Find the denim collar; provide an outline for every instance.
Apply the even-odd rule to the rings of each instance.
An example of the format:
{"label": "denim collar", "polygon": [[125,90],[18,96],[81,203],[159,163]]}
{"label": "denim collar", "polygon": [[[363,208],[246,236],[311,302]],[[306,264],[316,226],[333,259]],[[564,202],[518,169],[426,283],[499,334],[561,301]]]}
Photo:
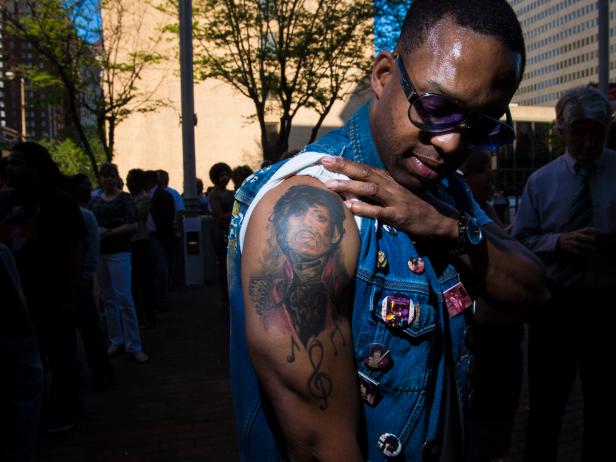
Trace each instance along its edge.
{"label": "denim collar", "polygon": [[351,117],[348,123],[348,129],[349,139],[352,145],[353,159],[357,162],[364,163],[379,168],[385,168],[375,145],[371,130],[370,121],[370,109],[371,103],[367,102]]}

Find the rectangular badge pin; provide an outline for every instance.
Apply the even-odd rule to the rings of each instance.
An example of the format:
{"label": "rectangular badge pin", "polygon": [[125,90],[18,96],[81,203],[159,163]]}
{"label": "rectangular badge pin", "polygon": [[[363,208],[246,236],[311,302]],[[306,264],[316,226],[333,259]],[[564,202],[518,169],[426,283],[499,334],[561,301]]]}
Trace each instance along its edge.
{"label": "rectangular badge pin", "polygon": [[378,396],[378,383],[373,379],[360,371],[358,371],[359,381],[360,396],[365,402],[371,406],[374,406],[377,400]]}
{"label": "rectangular badge pin", "polygon": [[462,283],[459,282],[449,289],[443,292],[443,294],[449,315],[451,317],[455,316],[473,305],[473,301],[466,290]]}

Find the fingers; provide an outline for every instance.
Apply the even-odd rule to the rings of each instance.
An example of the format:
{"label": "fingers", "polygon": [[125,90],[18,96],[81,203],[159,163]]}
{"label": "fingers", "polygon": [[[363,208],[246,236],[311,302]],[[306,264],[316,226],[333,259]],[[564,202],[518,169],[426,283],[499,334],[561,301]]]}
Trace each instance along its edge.
{"label": "fingers", "polygon": [[356,196],[365,197],[375,197],[378,195],[379,189],[375,183],[350,180],[329,180],[324,185],[330,190],[339,193],[349,193]]}
{"label": "fingers", "polygon": [[585,228],[580,229],[576,232],[581,236],[588,237],[593,237],[593,238],[598,236],[602,233],[600,229],[592,227],[587,227]]}
{"label": "fingers", "polygon": [[383,209],[382,207],[369,204],[368,203],[355,200],[345,200],[345,206],[355,215],[370,218],[377,219],[381,219]]}
{"label": "fingers", "polygon": [[325,183],[326,188],[339,193],[347,193],[362,197],[374,198],[384,204],[392,197],[399,186],[387,173],[380,169],[376,169],[369,166],[339,157],[333,157],[329,156],[321,159],[322,165],[329,170],[347,176],[351,180],[331,180]]}
{"label": "fingers", "polygon": [[593,233],[585,233],[579,232],[581,233],[576,234],[574,238],[576,242],[581,243],[592,243],[596,242],[597,238],[597,235]]}
{"label": "fingers", "polygon": [[366,165],[357,163],[350,160],[339,157],[328,156],[321,159],[321,164],[330,171],[343,174],[352,179],[362,180],[365,181],[375,176],[375,170]]}
{"label": "fingers", "polygon": [[580,257],[584,257],[596,252],[597,247],[596,244],[596,239],[585,235],[581,230],[574,231],[562,234],[558,241],[558,245],[561,251],[567,254],[574,255]]}
{"label": "fingers", "polygon": [[597,247],[594,243],[578,241],[574,243],[574,246],[573,246],[575,253],[583,257],[586,257],[593,254],[597,253]]}

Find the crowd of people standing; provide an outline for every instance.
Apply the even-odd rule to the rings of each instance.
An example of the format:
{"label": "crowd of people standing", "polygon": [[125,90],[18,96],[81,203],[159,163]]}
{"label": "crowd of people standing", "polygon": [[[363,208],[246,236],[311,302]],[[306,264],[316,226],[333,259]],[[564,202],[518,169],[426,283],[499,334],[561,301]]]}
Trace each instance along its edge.
{"label": "crowd of people standing", "polygon": [[[76,424],[80,410],[79,392],[80,370],[77,335],[81,336],[84,353],[94,386],[103,392],[113,386],[113,357],[123,353],[137,365],[151,361],[142,344],[141,331],[157,327],[159,314],[170,310],[169,296],[184,207],[182,196],[169,185],[169,175],[163,170],[130,169],[124,183],[115,164],[107,163],[100,166],[99,187],[95,188],[86,174],[63,175],[49,153],[42,145],[32,142],[20,142],[11,147],[9,156],[0,160],[0,242],[2,298],[8,302],[2,336],[2,343],[14,347],[5,364],[10,364],[9,376],[18,382],[6,384],[2,407],[2,455],[12,460],[29,460],[39,427],[47,432],[58,432],[70,429]],[[218,236],[223,236],[228,226],[233,193],[225,188],[233,172],[225,164],[226,181],[217,181],[218,173],[211,175],[215,185],[208,195],[200,194],[201,214],[213,214]],[[219,164],[212,171],[222,170]]]}

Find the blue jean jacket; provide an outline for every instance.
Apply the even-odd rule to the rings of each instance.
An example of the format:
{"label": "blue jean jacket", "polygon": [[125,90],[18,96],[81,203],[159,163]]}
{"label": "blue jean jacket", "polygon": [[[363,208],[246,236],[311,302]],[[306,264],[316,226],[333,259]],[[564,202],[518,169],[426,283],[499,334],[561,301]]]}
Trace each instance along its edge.
{"label": "blue jean jacket", "polygon": [[[436,269],[429,255],[419,253],[411,237],[363,217],[360,230],[361,246],[357,270],[353,308],[352,329],[357,369],[378,384],[378,401],[373,404],[364,403],[358,439],[368,461],[388,460],[379,447],[378,438],[385,433],[396,435],[402,445],[402,452],[396,460],[420,461],[427,448],[435,449],[437,457],[443,434],[444,404],[447,391],[445,375],[449,370],[453,406],[459,405],[461,432],[469,399],[469,372],[472,360],[466,345],[470,330],[470,308],[452,318],[448,314],[442,293],[459,282],[459,275],[452,266],[445,264]],[[259,189],[281,166],[283,162],[256,173],[248,179],[237,193],[229,239],[228,269],[231,312],[231,366],[233,394],[242,461],[273,461],[286,459],[283,440],[271,407],[259,386],[249,355],[245,333],[244,307],[240,273],[241,254],[238,241],[242,218]],[[369,124],[369,104],[353,115],[345,126],[329,133],[304,150],[337,155],[377,167],[384,168],[372,139]],[[397,295],[412,300],[417,308],[414,320],[406,329],[391,328],[383,321],[381,313],[382,300],[389,295]],[[390,350],[392,365],[388,369],[372,370],[362,363],[366,346],[378,342]],[[441,197],[477,216],[480,222],[486,223],[485,215],[481,216],[466,187],[456,188],[453,195],[445,194],[446,187],[442,186]],[[421,275],[409,270],[408,259],[420,255],[424,258],[425,270]],[[385,269],[377,267],[377,254],[384,251],[388,261]],[[455,177],[444,183],[460,182]]]}

